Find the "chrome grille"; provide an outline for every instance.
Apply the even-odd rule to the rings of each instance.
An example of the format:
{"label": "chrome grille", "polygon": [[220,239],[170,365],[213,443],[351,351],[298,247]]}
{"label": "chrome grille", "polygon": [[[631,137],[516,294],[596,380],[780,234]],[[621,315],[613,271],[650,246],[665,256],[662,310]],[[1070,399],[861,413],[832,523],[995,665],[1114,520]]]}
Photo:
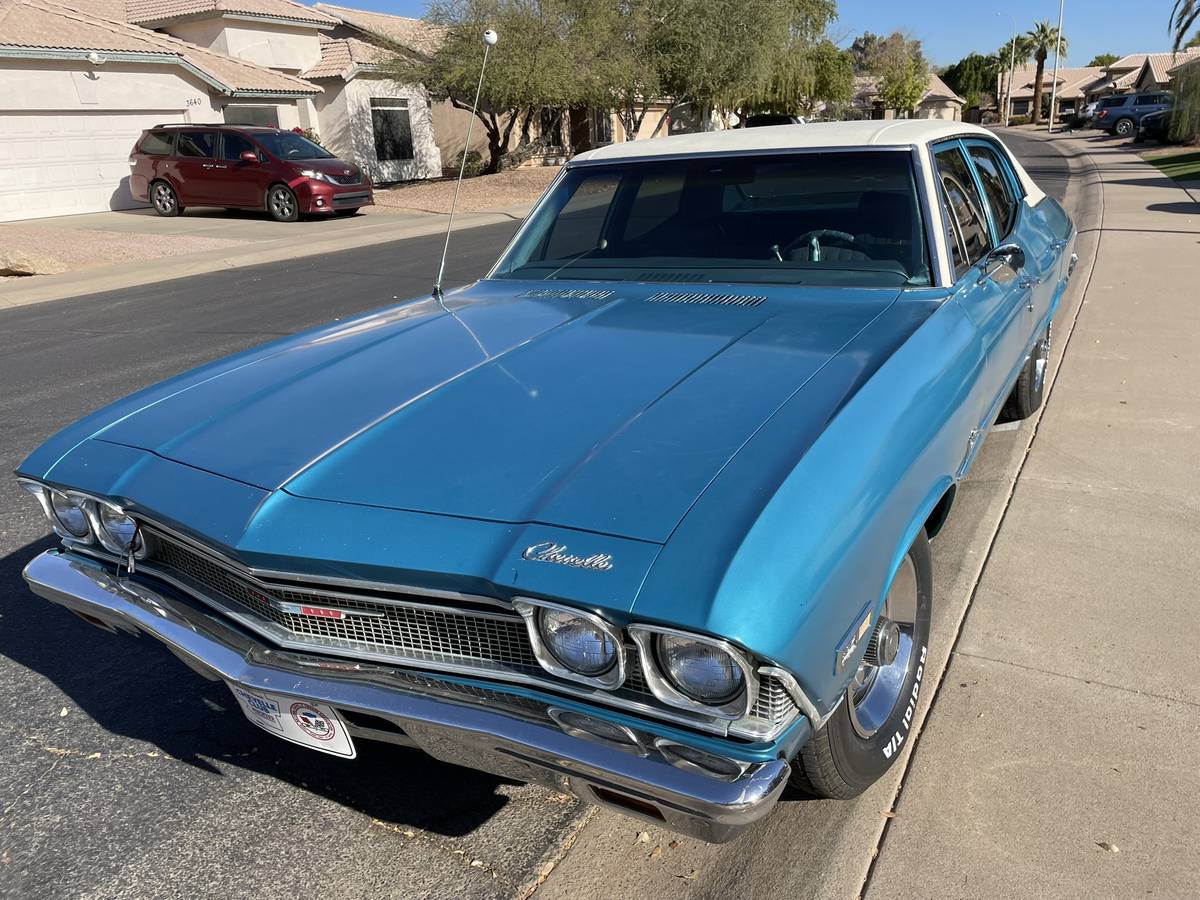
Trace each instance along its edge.
{"label": "chrome grille", "polygon": [[340,185],[353,185],[361,183],[362,179],[361,173],[357,172],[352,172],[346,175],[329,173],[328,176],[331,180]]}
{"label": "chrome grille", "polygon": [[[353,652],[365,652],[419,662],[454,663],[472,668],[499,669],[541,676],[543,672],[530,647],[524,621],[516,614],[459,611],[429,606],[427,599],[391,600],[318,594],[250,584],[215,562],[170,539],[157,536],[151,564],[163,566],[168,574],[178,574],[203,587],[215,590],[258,621],[276,626],[268,630],[280,639]],[[280,603],[345,610],[345,618],[328,618],[280,609]]]}
{"label": "chrome grille", "polygon": [[[174,579],[246,623],[284,643],[392,661],[474,670],[483,675],[509,672],[544,682],[555,681],[537,664],[522,617],[512,612],[438,606],[435,598],[400,593],[384,597],[321,590],[320,585],[302,591],[283,584],[255,582],[181,541],[146,526],[149,554],[144,567]],[[761,738],[773,735],[800,712],[780,679],[760,674],[759,695],[750,713],[734,732]],[[626,644],[626,680],[614,697],[662,708],[647,685],[635,644]],[[286,604],[341,610],[348,614],[341,619],[288,611]]]}

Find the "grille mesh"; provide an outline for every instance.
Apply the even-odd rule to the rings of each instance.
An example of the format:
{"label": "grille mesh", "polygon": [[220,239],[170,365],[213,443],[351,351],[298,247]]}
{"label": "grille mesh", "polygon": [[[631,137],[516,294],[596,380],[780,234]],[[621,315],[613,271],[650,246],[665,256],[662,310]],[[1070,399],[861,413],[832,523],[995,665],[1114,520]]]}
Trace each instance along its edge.
{"label": "grille mesh", "polygon": [[[419,662],[463,665],[486,672],[507,671],[547,679],[532,650],[524,621],[517,615],[504,612],[476,612],[430,607],[428,598],[399,595],[394,599],[316,594],[253,584],[214,560],[165,535],[147,530],[152,537],[149,562],[166,574],[176,576],[223,597],[275,636],[314,647],[373,653]],[[749,718],[771,725],[791,720],[799,711],[782,682],[772,676],[760,675],[759,695]],[[646,682],[635,645],[626,644],[626,681],[616,695],[658,706]],[[289,612],[279,608],[280,603],[322,607],[366,614],[338,619]]]}
{"label": "grille mesh", "polygon": [[353,172],[349,175],[335,174],[329,174],[329,177],[338,184],[343,185],[353,185],[361,183],[362,179],[361,174]]}
{"label": "grille mesh", "polygon": [[646,302],[676,303],[710,305],[724,305],[750,308],[755,307],[766,301],[766,296],[719,294],[704,292],[689,292],[665,291],[656,293],[646,298]]}

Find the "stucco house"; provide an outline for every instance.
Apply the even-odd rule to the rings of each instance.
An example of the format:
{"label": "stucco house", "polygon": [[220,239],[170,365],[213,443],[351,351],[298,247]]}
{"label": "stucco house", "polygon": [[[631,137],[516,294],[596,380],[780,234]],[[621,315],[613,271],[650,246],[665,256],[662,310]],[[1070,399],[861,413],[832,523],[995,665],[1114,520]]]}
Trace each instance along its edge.
{"label": "stucco house", "polygon": [[[961,121],[966,100],[958,95],[936,74],[930,73],[926,92],[912,113],[910,118]],[[898,116],[895,110],[885,108],[878,96],[879,78],[871,75],[859,75],[854,77],[854,95],[851,106],[866,118],[890,119]]]}
{"label": "stucco house", "polygon": [[375,50],[338,36],[342,20],[291,0],[0,0],[0,221],[134,207],[126,185],[129,151],[142,129],[163,122],[223,122],[315,130],[332,150],[357,161],[379,182],[439,176],[442,170],[427,100],[420,86],[394,84],[377,73]]}
{"label": "stucco house", "polygon": [[[1117,94],[1169,89],[1173,71],[1192,60],[1200,59],[1200,47],[1174,52],[1129,54],[1106,67],[1084,67],[1062,68],[1058,72],[1057,118],[1069,118],[1087,104],[1101,97]],[[1013,79],[1011,115],[1028,116],[1032,111],[1036,66],[1017,67]],[[1043,76],[1043,94],[1049,99],[1054,85],[1054,69],[1048,65]],[[1007,96],[1008,73],[1006,69],[998,75],[998,98]]]}

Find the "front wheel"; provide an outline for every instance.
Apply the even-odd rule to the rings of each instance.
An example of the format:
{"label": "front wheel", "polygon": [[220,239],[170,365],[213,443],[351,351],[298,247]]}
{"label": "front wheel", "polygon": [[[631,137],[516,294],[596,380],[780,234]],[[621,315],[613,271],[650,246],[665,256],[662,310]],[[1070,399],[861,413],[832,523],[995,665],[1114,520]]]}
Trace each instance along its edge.
{"label": "front wheel", "polygon": [[932,575],[928,540],[923,529],[907,552],[895,576],[861,664],[849,686],[841,706],[801,750],[791,780],[792,787],[816,797],[844,799],[855,797],[881,777],[895,762],[910,734],[923,684],[931,619]]}
{"label": "front wheel", "polygon": [[284,185],[275,185],[268,191],[266,207],[269,213],[274,220],[282,222],[292,222],[298,219],[299,211],[297,198],[292,190]]}

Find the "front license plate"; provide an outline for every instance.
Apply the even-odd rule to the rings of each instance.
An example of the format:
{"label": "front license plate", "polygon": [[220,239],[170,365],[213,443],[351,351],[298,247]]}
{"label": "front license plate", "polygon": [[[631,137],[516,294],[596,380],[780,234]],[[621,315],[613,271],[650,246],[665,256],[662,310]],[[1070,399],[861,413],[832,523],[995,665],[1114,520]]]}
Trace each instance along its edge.
{"label": "front license plate", "polygon": [[351,759],[356,756],[356,750],[343,722],[333,708],[325,704],[248,689],[226,682],[249,721],[279,737],[306,747],[337,756]]}

